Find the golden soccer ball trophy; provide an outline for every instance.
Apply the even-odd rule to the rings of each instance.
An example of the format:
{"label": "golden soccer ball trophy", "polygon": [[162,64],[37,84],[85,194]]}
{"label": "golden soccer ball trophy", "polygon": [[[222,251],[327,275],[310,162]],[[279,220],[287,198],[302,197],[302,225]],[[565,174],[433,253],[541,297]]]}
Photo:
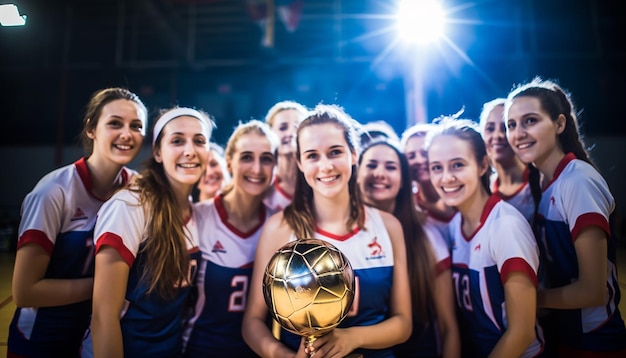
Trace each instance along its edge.
{"label": "golden soccer ball trophy", "polygon": [[263,290],[265,301],[273,318],[287,331],[306,337],[309,345],[316,339],[338,326],[346,316],[352,304],[354,298],[355,280],[352,266],[342,252],[326,241],[315,239],[300,239],[288,243],[279,249],[272,257],[267,265],[263,281]]}

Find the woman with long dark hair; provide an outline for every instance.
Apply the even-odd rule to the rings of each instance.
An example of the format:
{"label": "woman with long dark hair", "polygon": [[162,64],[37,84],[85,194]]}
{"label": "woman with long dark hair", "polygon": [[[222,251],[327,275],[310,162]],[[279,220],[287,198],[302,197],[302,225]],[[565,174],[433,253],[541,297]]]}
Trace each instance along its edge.
{"label": "woman with long dark hair", "polygon": [[535,184],[542,190],[535,221],[536,232],[540,235],[537,239],[541,250],[541,264],[545,271],[544,289],[539,290],[537,297],[538,308],[550,309],[544,325],[550,329],[550,336],[562,356],[573,357],[593,356],[598,357],[622,357],[626,355],[626,329],[618,308],[620,289],[617,279],[615,260],[616,238],[612,235],[611,218],[615,208],[615,201],[606,182],[591,161],[579,134],[576,110],[569,94],[554,81],[536,78],[530,82],[519,86],[509,93],[505,110],[508,140],[519,157],[526,163],[531,163],[543,174],[540,182],[538,177]]}
{"label": "woman with long dark hair", "polygon": [[435,228],[426,222],[425,214],[417,209],[412,195],[408,161],[392,139],[375,139],[368,143],[359,156],[358,182],[365,202],[379,209],[393,214],[400,222],[403,228],[404,239],[406,246],[413,314],[413,331],[409,340],[395,347],[393,352],[399,357],[460,357],[460,338],[455,314],[454,297],[452,282],[450,253],[444,239]]}

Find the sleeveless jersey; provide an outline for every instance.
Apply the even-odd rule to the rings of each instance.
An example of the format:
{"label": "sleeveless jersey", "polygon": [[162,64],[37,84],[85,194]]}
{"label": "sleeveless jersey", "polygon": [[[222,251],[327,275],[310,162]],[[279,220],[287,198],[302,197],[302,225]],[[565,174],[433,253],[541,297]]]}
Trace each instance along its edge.
{"label": "sleeveless jersey", "polygon": [[[183,313],[191,286],[180,287],[174,298],[165,299],[156,294],[147,294],[147,285],[140,280],[145,264],[145,255],[141,250],[147,239],[146,230],[150,217],[146,217],[144,206],[140,205],[137,194],[124,189],[114,195],[100,210],[95,230],[96,253],[105,245],[115,248],[130,268],[125,298],[126,300],[120,320],[124,345],[124,357],[170,357],[179,356],[182,351],[182,321]],[[185,231],[187,235],[187,247],[190,257],[190,282],[193,282],[200,255],[198,244],[197,219],[192,215],[185,225]]]}
{"label": "sleeveless jersey", "polygon": [[[93,231],[97,213],[105,201],[91,194],[92,184],[85,158],[81,158],[74,163],[55,170],[45,175],[25,198],[22,204],[18,248],[30,243],[38,244],[51,256],[45,278],[70,279],[93,277],[94,261]],[[24,307],[16,310],[9,328],[8,351],[17,355],[30,356],[45,356],[53,352],[59,356],[74,357],[79,355],[81,342],[90,322],[91,300],[62,306],[34,308]],[[134,172],[126,168],[122,168],[114,184],[123,185]]]}
{"label": "sleeveless jersey", "polygon": [[[355,229],[351,232],[341,236],[318,229],[316,231],[315,238],[329,242],[342,252],[351,263],[355,276],[355,295],[353,304],[350,312],[338,327],[367,326],[376,324],[385,320],[389,314],[390,297],[393,280],[393,270],[394,260],[392,243],[378,209],[365,206],[365,230]],[[390,348],[378,350],[357,349],[355,353],[360,353],[367,357],[394,357]],[[281,337],[285,337],[285,343],[295,351],[300,343],[300,338],[289,332],[282,330]],[[296,240],[296,236],[292,236],[290,241]]]}
{"label": "sleeveless jersey", "polygon": [[197,284],[199,296],[195,308],[195,314],[187,324],[185,335],[186,344],[185,357],[205,357],[209,355],[219,357],[257,357],[243,339],[241,332],[243,314],[246,303],[256,249],[262,227],[268,216],[268,210],[262,205],[259,214],[259,224],[247,232],[241,231],[228,222],[228,214],[224,207],[221,194],[212,201],[195,204],[193,213],[198,220],[199,239],[202,257],[197,278]]}
{"label": "sleeveless jersey", "polygon": [[[523,272],[536,284],[539,261],[539,252],[530,226],[520,212],[511,205],[503,201],[497,195],[492,195],[487,202],[481,216],[481,224],[470,237],[466,237],[462,231],[462,216],[458,212],[451,222],[451,230],[454,240],[452,259],[453,282],[456,295],[457,307],[460,313],[459,326],[467,354],[479,357],[487,357],[507,328],[506,306],[504,288],[505,280],[510,272]],[[521,357],[534,357],[543,350],[543,336],[540,327],[536,323],[536,333],[537,337]]]}
{"label": "sleeveless jersey", "polygon": [[604,305],[579,309],[549,310],[557,324],[561,343],[577,349],[596,351],[616,351],[626,349],[626,330],[618,307],[620,298],[620,293],[615,262],[616,252],[616,238],[612,237],[608,219],[615,206],[615,202],[604,179],[591,165],[575,158],[574,154],[568,153],[557,166],[553,180],[544,190],[540,201],[538,223],[543,237],[539,238],[539,244],[547,276],[546,287],[558,287],[566,285],[577,279],[579,269],[573,241],[584,228],[596,226],[604,230],[608,238],[607,283],[607,293]]}

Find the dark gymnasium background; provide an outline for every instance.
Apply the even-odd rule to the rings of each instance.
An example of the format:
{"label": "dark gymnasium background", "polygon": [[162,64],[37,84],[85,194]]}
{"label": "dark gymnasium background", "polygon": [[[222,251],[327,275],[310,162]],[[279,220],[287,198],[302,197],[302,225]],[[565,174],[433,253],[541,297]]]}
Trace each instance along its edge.
{"label": "dark gymnasium background", "polygon": [[284,23],[276,12],[273,47],[263,46],[264,30],[254,21],[264,15],[258,4],[267,0],[33,0],[13,1],[28,18],[26,27],[0,27],[1,145],[75,144],[81,121],[81,112],[91,92],[104,86],[125,86],[138,93],[151,109],[177,104],[200,107],[215,115],[218,126],[215,139],[223,144],[237,121],[260,116],[277,100],[294,99],[310,107],[319,102],[342,104],[358,121],[386,120],[400,133],[406,125],[405,86],[406,68],[416,61],[425,62],[424,88],[428,119],[455,112],[465,105],[465,115],[476,119],[483,101],[506,94],[513,84],[525,81],[536,75],[553,78],[572,91],[577,104],[583,109],[582,124],[587,135],[625,135],[624,98],[626,43],[622,36],[626,15],[619,2],[587,0],[443,1],[450,20],[446,33],[455,50],[447,41],[419,49],[419,59],[409,54],[404,45],[391,46],[396,35],[392,23],[397,1],[347,0],[272,0],[293,13]]}
{"label": "dark gymnasium background", "polygon": [[[217,127],[212,140],[224,145],[236,122],[261,117],[274,102],[290,98],[311,107],[320,102],[340,104],[355,118],[362,122],[385,120],[400,133],[411,122],[414,97],[406,94],[412,88],[409,72],[417,66],[423,66],[423,100],[426,120],[466,108],[463,116],[477,119],[483,102],[507,94],[514,84],[530,80],[535,75],[556,79],[571,92],[582,113],[581,125],[586,137],[612,143],[609,150],[596,154],[619,202],[625,196],[620,179],[623,171],[621,152],[626,146],[625,94],[626,72],[625,10],[619,1],[574,0],[443,0],[449,20],[445,39],[427,47],[413,47],[397,40],[394,25],[396,0],[26,0],[13,2],[28,19],[25,27],[0,27],[0,148],[4,191],[1,209],[17,216],[21,199],[49,168],[26,168],[33,158],[14,157],[9,152],[18,148],[49,147],[51,168],[66,164],[62,149],[77,146],[83,110],[90,94],[101,87],[124,86],[139,94],[154,116],[157,109],[177,104],[201,108],[215,116]],[[273,33],[260,26],[267,14],[263,8],[268,2],[275,5]]]}

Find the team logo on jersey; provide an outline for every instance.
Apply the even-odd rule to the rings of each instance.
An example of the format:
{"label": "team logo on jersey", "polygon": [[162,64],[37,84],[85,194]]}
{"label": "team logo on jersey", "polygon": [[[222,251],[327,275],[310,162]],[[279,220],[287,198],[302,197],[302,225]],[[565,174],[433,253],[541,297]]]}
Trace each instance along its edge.
{"label": "team logo on jersey", "polygon": [[555,205],[555,200],[554,196],[551,196],[550,199],[552,205]]}
{"label": "team logo on jersey", "polygon": [[377,237],[374,237],[370,243],[366,246],[370,249],[370,256],[366,258],[369,260],[376,259],[380,259],[385,257],[382,246],[377,242]]}
{"label": "team logo on jersey", "polygon": [[84,220],[88,219],[87,218],[87,217],[83,211],[79,208],[77,208],[72,218],[71,217],[71,221]]}
{"label": "team logo on jersey", "polygon": [[481,247],[481,246],[480,242],[478,245],[474,247],[474,251],[480,251]]}
{"label": "team logo on jersey", "polygon": [[213,245],[212,252],[226,253],[226,251],[224,247],[219,240]]}

